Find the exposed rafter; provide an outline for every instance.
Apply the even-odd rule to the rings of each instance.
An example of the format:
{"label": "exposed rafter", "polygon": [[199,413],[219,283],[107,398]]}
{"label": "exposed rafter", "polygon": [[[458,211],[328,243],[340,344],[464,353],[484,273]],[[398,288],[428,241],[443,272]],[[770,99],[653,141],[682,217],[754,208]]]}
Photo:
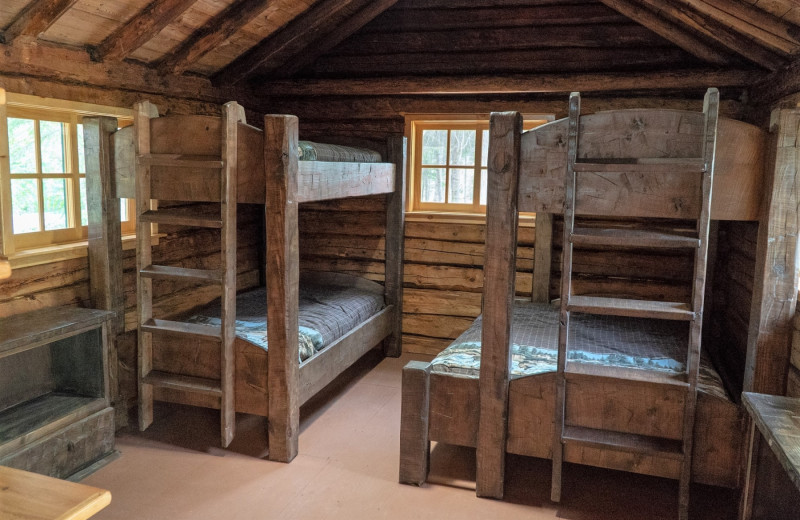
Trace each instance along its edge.
{"label": "exposed rafter", "polygon": [[177,50],[163,58],[159,65],[159,70],[164,73],[181,73],[217,46],[229,38],[241,28],[266,10],[272,0],[241,0],[232,4],[225,10],[192,34]]}
{"label": "exposed rafter", "polygon": [[363,95],[434,95],[470,94],[548,93],[579,91],[586,92],[638,90],[691,89],[705,88],[711,85],[722,87],[739,87],[751,85],[759,76],[759,72],[750,70],[674,70],[661,72],[627,73],[520,74],[422,77],[416,76],[359,79],[295,80],[277,80],[259,83],[259,91],[264,95],[286,96]]}
{"label": "exposed rafter", "polygon": [[668,20],[685,28],[719,43],[739,55],[758,65],[772,70],[776,70],[785,64],[785,58],[746,39],[726,25],[703,14],[698,12],[684,0],[641,0],[643,4],[647,5]]}
{"label": "exposed rafter", "polygon": [[606,5],[647,28],[700,59],[712,64],[723,65],[729,62],[726,55],[678,25],[671,23],[640,4],[629,0],[600,0]]}
{"label": "exposed rafter", "polygon": [[31,36],[35,37],[45,31],[63,15],[66,11],[70,9],[77,0],[35,0],[26,6],[6,29],[3,33],[3,40],[7,45],[12,43],[21,36]]}
{"label": "exposed rafter", "polygon": [[774,103],[782,98],[795,94],[800,93],[800,58],[783,68],[764,77],[754,84],[750,90],[749,101],[755,105],[769,105]]}
{"label": "exposed rafter", "polygon": [[315,38],[319,31],[351,14],[355,0],[320,0],[313,5],[282,28],[268,37],[249,51],[238,58],[211,78],[215,84],[235,84],[246,78],[254,71],[266,63],[285,63],[289,57],[295,55],[308,46]]}
{"label": "exposed rafter", "polygon": [[399,0],[370,0],[350,18],[335,26],[332,31],[322,35],[302,52],[294,56],[286,63],[285,67],[267,67],[266,71],[280,70],[280,77],[289,77],[311,64],[318,58],[332,49],[344,40],[356,32],[379,15],[394,5]]}
{"label": "exposed rafter", "polygon": [[93,58],[98,61],[107,60],[120,60],[125,58],[152,38],[194,4],[197,0],[155,0],[91,51]]}

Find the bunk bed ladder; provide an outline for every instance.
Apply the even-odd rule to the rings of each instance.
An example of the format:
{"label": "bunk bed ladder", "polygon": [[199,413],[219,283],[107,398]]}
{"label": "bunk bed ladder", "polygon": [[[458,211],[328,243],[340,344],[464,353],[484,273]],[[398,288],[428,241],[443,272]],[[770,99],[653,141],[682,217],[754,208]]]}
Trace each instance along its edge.
{"label": "bunk bed ladder", "polygon": [[[556,397],[551,500],[560,501],[562,468],[565,446],[570,445],[657,456],[680,461],[678,519],[687,520],[688,514],[697,382],[699,369],[706,265],[707,261],[713,172],[716,141],[719,95],[717,89],[709,89],[704,100],[703,156],[699,158],[663,159],[649,162],[645,169],[639,161],[621,161],[610,166],[608,160],[577,159],[580,128],[580,97],[577,92],[570,95],[567,152],[567,172],[565,181],[564,224],[558,358],[556,380]],[[702,175],[700,208],[696,219],[696,234],[691,236],[653,231],[575,228],[578,172],[612,171],[636,173],[643,170]],[[656,372],[645,372],[640,376],[605,373],[586,365],[568,363],[570,312],[688,321],[689,325],[686,371],[681,377],[672,377]],[[581,296],[572,296],[572,262],[574,245],[694,249],[695,255],[692,283],[692,299],[690,304]],[[567,424],[567,416],[573,417],[577,412],[567,413],[567,380],[579,377],[642,377],[654,384],[674,385],[686,391],[683,409],[682,436],[681,440],[639,435],[631,433],[589,428]]]}
{"label": "bunk bed ladder", "polygon": [[[219,407],[221,416],[221,445],[227,447],[235,435],[234,357],[236,282],[237,125],[245,122],[244,109],[233,101],[224,105],[222,113],[221,156],[190,156],[151,153],[150,120],[159,116],[156,107],[148,102],[136,104],[135,115],[136,196],[138,348],[139,354],[139,428],[145,430],[153,421],[153,387],[198,394],[198,402]],[[211,215],[190,214],[179,209],[156,209],[151,196],[151,168],[155,166],[171,169],[177,179],[190,169],[215,170],[219,172],[220,184],[219,213]],[[152,264],[151,227],[153,223],[220,230],[220,269],[194,269]],[[152,284],[153,279],[161,279],[220,285],[221,292],[221,325],[217,326],[159,319],[153,317]],[[153,339],[176,335],[190,336],[202,341],[218,343],[220,347],[220,378],[212,379],[161,372],[153,369]]]}

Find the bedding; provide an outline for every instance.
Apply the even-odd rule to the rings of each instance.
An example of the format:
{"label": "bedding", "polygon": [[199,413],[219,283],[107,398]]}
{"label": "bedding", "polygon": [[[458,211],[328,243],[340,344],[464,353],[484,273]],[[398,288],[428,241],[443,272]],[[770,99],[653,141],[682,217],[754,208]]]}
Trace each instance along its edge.
{"label": "bedding", "polygon": [[[310,273],[301,275],[298,312],[300,361],[304,361],[334,342],[384,307],[384,291],[381,285],[358,277],[337,273]],[[263,349],[268,349],[267,332],[266,289],[262,287],[237,294],[235,335]],[[186,321],[217,326],[221,324],[219,299],[197,311]]]}
{"label": "bedding", "polygon": [[309,142],[311,141],[298,141],[298,156],[301,161],[355,162],[377,163],[382,161],[381,156],[378,152],[364,148]]}
{"label": "bedding", "polygon": [[[567,360],[573,362],[680,373],[685,370],[688,329],[687,322],[596,315],[573,313],[570,318],[570,347]],[[511,379],[556,371],[559,327],[559,307],[552,304],[527,302],[514,302],[512,328],[512,363],[510,373]],[[480,368],[482,316],[479,316],[470,327],[432,361],[431,371],[478,377]],[[706,356],[701,356],[698,389],[729,400],[719,376]]]}

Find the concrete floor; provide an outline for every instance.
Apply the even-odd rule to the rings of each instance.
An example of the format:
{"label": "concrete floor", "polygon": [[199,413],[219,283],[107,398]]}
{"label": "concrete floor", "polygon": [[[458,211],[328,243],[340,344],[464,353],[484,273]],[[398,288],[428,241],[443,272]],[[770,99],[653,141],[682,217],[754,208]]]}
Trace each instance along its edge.
{"label": "concrete floor", "polygon": [[[397,484],[401,369],[407,361],[425,357],[406,355],[399,359],[384,359],[370,354],[301,409],[300,455],[290,464],[268,462],[264,418],[239,414],[236,439],[227,450],[218,448],[218,413],[212,410],[157,403],[155,422],[144,434],[131,427],[120,432],[116,440],[121,457],[82,481],[112,491],[112,504],[95,517],[99,519],[181,520],[220,519],[471,519],[475,518],[660,520],[677,518],[677,482],[577,465],[565,465],[563,502],[558,504],[549,503],[550,461],[510,455],[507,463],[505,500],[478,499],[474,492],[474,450],[438,444],[432,451],[430,483],[420,488]],[[697,520],[736,519],[737,492],[696,485],[692,490],[692,518]]]}

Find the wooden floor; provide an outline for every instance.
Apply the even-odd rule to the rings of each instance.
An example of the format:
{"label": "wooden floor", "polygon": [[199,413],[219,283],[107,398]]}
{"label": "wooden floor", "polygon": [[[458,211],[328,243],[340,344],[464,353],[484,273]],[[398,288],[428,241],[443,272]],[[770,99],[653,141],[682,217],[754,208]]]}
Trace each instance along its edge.
{"label": "wooden floor", "polygon": [[[575,465],[565,465],[563,504],[549,503],[550,461],[509,456],[505,501],[476,498],[474,491],[474,450],[440,445],[433,448],[431,483],[421,488],[397,484],[401,368],[409,359],[423,359],[417,355],[383,360],[370,354],[301,410],[300,455],[290,465],[266,461],[265,419],[239,414],[237,435],[229,449],[218,449],[218,412],[175,405],[156,405],[154,425],[143,434],[131,428],[121,431],[116,444],[123,456],[82,481],[87,484],[111,490],[112,504],[95,517],[99,519],[177,520],[220,519],[438,519],[501,518],[505,519],[553,519],[674,520],[677,508],[677,482]],[[738,495],[733,491],[694,485],[692,496],[692,520],[735,519]]]}

